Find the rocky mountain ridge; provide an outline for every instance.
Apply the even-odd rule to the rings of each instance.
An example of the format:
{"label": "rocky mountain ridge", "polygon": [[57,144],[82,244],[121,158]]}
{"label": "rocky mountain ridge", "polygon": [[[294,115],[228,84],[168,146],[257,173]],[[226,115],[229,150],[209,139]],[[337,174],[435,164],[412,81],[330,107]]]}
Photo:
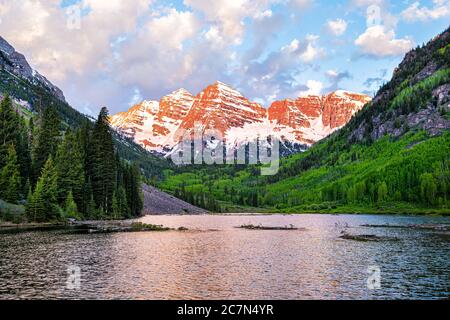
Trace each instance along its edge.
{"label": "rocky mountain ridge", "polygon": [[16,51],[4,38],[0,36],[0,68],[14,75],[27,80],[36,85],[40,85],[44,87],[54,94],[58,98],[64,102],[66,101],[63,93],[61,89],[54,85],[46,78],[39,73],[30,66],[24,55]]}
{"label": "rocky mountain ridge", "polygon": [[249,140],[253,140],[260,136],[274,136],[280,139],[283,143],[291,145],[309,146],[324,138],[346,124],[371,98],[365,95],[343,91],[338,91],[322,96],[312,96],[300,97],[295,100],[276,101],[267,109],[258,103],[252,102],[232,87],[221,82],[216,82],[205,89],[196,96],[183,89],[178,90],[158,101],[145,101],[133,107],[129,110],[118,114],[111,117],[111,123],[119,131],[149,150],[161,152],[169,152],[178,142],[182,138],[191,135],[195,126],[199,125],[203,131],[213,129],[217,131],[230,143],[238,143]]}

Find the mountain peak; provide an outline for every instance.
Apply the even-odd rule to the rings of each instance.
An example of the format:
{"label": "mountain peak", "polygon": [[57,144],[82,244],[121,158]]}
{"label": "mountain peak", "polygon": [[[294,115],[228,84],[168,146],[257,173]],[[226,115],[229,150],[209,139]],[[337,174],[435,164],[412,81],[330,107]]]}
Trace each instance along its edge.
{"label": "mountain peak", "polygon": [[236,99],[245,99],[242,93],[237,90],[230,85],[227,84],[220,81],[216,81],[211,85],[204,89],[201,94],[216,96],[224,98],[225,97]]}
{"label": "mountain peak", "polygon": [[189,95],[187,96],[192,96],[192,95],[188,90],[184,88],[180,88],[172,92],[169,96],[173,98],[181,97],[184,96]]}
{"label": "mountain peak", "polygon": [[181,88],[162,98],[160,102],[153,102],[153,106],[159,109],[144,108],[117,115],[114,124],[117,129],[128,134],[146,148],[163,152],[171,149],[176,146],[176,142],[182,133],[193,129],[196,123],[201,122],[205,128],[218,130],[226,137],[237,140],[248,136],[252,137],[259,132],[267,132],[271,131],[274,135],[294,144],[313,144],[346,124],[356,112],[360,110],[371,98],[367,96],[342,90],[322,96],[301,97],[295,100],[285,100],[273,103],[271,107],[267,109],[256,103],[250,101],[231,86],[220,81],[216,81],[195,97],[185,89]]}
{"label": "mountain peak", "polygon": [[220,91],[236,91],[237,93],[237,90],[230,85],[220,81],[216,81],[210,86],[216,88]]}

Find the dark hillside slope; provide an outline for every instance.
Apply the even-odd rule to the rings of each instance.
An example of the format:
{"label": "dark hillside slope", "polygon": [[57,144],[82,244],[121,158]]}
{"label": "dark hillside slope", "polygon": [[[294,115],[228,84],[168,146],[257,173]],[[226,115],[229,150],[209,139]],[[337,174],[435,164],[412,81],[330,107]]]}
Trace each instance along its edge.
{"label": "dark hillside slope", "polygon": [[[15,51],[14,48],[0,36],[0,98],[8,93],[11,96],[26,113],[32,116],[39,114],[47,107],[54,107],[65,124],[73,128],[81,127],[85,122],[92,123],[90,119],[73,108],[67,103],[61,90],[52,84],[45,78],[31,68],[23,55]],[[171,163],[168,161],[150,153],[130,140],[125,139],[115,134],[115,143],[121,158],[138,163],[147,178],[160,177],[163,169],[171,167]]]}

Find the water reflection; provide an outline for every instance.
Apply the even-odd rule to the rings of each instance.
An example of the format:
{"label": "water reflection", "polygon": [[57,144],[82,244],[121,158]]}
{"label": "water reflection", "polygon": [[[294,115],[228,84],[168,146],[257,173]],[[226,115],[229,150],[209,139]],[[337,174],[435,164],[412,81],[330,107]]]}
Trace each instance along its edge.
{"label": "water reflection", "polygon": [[[192,230],[185,232],[139,233],[104,235],[71,235],[56,231],[0,235],[0,298],[7,299],[25,298],[114,299],[357,299],[413,298],[417,299],[448,298],[450,267],[448,237],[433,231],[410,229],[365,228],[363,224],[394,224],[449,223],[449,218],[436,218],[373,216],[276,216],[151,216],[143,218],[143,222],[163,225],[175,228],[183,226]],[[401,240],[393,242],[360,242],[338,239],[344,226],[353,233],[397,237]],[[374,291],[367,289],[367,267],[375,264],[382,269],[382,289]],[[288,231],[264,231],[235,229],[236,225],[248,224],[278,226],[294,225],[308,230]],[[70,264],[81,267],[81,290],[66,289],[67,268]]]}

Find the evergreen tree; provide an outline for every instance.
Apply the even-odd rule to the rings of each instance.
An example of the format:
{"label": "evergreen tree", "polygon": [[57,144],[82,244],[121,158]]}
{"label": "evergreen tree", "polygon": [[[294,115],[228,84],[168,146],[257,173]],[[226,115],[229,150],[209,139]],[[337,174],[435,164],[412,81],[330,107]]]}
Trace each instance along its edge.
{"label": "evergreen tree", "polygon": [[43,167],[51,155],[54,156],[56,152],[60,136],[60,120],[56,111],[52,106],[44,109],[43,113],[40,120],[40,125],[37,134],[37,138],[32,152],[33,156],[32,171],[33,169],[33,182],[37,181]]}
{"label": "evergreen tree", "polygon": [[107,108],[102,108],[99,115],[93,130],[89,154],[90,158],[90,175],[92,186],[94,199],[96,203],[97,207],[101,208],[105,215],[109,214],[112,208],[112,203],[113,193],[115,188],[116,170],[115,154],[113,140],[109,123],[109,117]]}
{"label": "evergreen tree", "polygon": [[19,168],[16,151],[14,145],[10,145],[8,149],[8,155],[6,164],[1,171],[0,176],[0,198],[4,199],[5,201],[13,203],[17,203],[20,198],[20,194],[21,188]]}
{"label": "evergreen tree", "polygon": [[127,165],[125,172],[125,182],[124,186],[126,190],[127,207],[129,208],[130,214],[132,216],[139,216],[143,208],[143,201],[142,197],[140,175],[139,169],[136,165],[132,166]]}
{"label": "evergreen tree", "polygon": [[113,194],[112,207],[112,218],[117,220],[121,216],[120,209],[118,203],[117,197],[117,193],[115,190]]}
{"label": "evergreen tree", "polygon": [[132,213],[129,208],[125,189],[123,186],[120,186],[117,191],[117,202],[118,210],[120,214],[119,217],[124,217],[131,218]]}
{"label": "evergreen tree", "polygon": [[66,198],[65,205],[65,217],[67,218],[80,219],[80,217],[78,211],[77,204],[75,203],[72,191],[69,191],[69,192]]}
{"label": "evergreen tree", "polygon": [[28,130],[28,144],[30,148],[31,149],[33,145],[34,139],[35,129],[34,125],[34,121],[32,117],[31,117],[29,121]]}
{"label": "evergreen tree", "polygon": [[45,203],[43,185],[38,184],[34,193],[30,194],[27,201],[26,214],[29,221],[38,222],[43,222],[47,221],[47,217],[46,212],[47,208]]}
{"label": "evergreen tree", "polygon": [[7,96],[0,102],[0,168],[4,166],[7,160],[9,150],[8,149],[10,145],[18,146],[20,141],[20,117],[14,109],[11,99]]}
{"label": "evergreen tree", "polygon": [[27,206],[27,216],[33,220],[33,221],[40,222],[48,221],[60,218],[59,215],[59,209],[57,197],[57,179],[56,172],[52,157],[50,157],[47,161],[43,169],[42,174],[37,183],[35,190],[31,199]]}
{"label": "evergreen tree", "polygon": [[99,218],[99,210],[97,210],[96,204],[93,196],[91,192],[87,203],[86,204],[85,215],[88,219],[95,220]]}
{"label": "evergreen tree", "polygon": [[82,150],[75,134],[70,131],[70,128],[66,133],[63,142],[59,145],[55,159],[55,163],[57,175],[58,193],[58,200],[60,204],[64,203],[69,192],[71,192],[78,207],[81,208],[83,204],[83,189],[85,180],[84,173],[84,160],[82,156]]}
{"label": "evergreen tree", "polygon": [[23,118],[20,118],[20,133],[17,147],[16,148],[20,174],[21,180],[22,194],[27,194],[28,190],[28,185],[31,172],[31,153],[29,141],[29,133]]}

